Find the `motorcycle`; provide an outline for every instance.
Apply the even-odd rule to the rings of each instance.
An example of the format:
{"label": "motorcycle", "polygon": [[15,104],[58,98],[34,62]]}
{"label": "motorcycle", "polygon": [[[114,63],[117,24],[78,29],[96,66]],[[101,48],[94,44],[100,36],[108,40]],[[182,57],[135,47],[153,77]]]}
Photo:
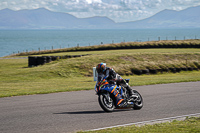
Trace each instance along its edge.
{"label": "motorcycle", "polygon": [[[135,90],[132,90],[132,94],[134,95],[130,96],[128,90],[124,87],[120,85],[114,85],[116,89],[117,93],[121,95],[122,99],[124,99],[124,104],[122,106],[118,106],[116,103],[116,99],[114,95],[108,91],[108,90],[110,86],[107,81],[103,81],[103,83],[100,83],[100,86],[97,86],[98,83],[96,83],[95,88],[96,93],[98,96],[98,101],[101,108],[106,112],[111,112],[115,110],[113,109],[128,109],[133,108],[135,110],[140,110],[143,106],[143,99],[139,92]],[[125,79],[125,80],[128,86],[129,80],[130,79]]]}

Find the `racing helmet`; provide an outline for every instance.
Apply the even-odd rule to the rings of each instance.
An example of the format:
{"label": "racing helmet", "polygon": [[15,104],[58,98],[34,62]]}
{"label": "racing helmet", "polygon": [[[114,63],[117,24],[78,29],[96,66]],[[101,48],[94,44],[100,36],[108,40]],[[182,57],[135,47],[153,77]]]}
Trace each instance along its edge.
{"label": "racing helmet", "polygon": [[106,69],[106,63],[101,63],[97,65],[96,68],[97,72],[99,73],[103,73]]}

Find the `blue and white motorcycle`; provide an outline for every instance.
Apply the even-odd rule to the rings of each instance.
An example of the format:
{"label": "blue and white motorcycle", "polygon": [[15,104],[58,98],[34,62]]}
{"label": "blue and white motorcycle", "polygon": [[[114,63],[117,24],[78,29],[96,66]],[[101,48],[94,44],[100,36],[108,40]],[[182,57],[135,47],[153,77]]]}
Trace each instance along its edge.
{"label": "blue and white motorcycle", "polygon": [[[143,99],[139,92],[135,90],[132,90],[133,95],[131,97],[129,94],[128,90],[124,87],[120,85],[116,85],[110,84],[105,80],[104,80],[100,83],[96,83],[95,88],[96,93],[98,96],[98,101],[102,109],[106,112],[111,112],[115,110],[113,109],[128,109],[132,108],[135,110],[140,110],[143,106]],[[116,100],[116,96],[115,94],[120,95],[123,100],[123,105],[118,105]],[[110,91],[112,88],[116,93],[114,94]],[[125,80],[127,84],[129,83],[129,79],[125,79]]]}

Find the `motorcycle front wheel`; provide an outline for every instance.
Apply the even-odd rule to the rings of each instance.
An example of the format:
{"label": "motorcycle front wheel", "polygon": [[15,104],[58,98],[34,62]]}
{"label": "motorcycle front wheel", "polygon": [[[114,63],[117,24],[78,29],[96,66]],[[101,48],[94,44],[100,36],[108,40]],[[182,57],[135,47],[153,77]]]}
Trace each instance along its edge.
{"label": "motorcycle front wheel", "polygon": [[114,103],[112,99],[112,97],[111,99],[109,95],[100,94],[98,98],[99,103],[102,109],[106,112],[112,112],[114,109]]}

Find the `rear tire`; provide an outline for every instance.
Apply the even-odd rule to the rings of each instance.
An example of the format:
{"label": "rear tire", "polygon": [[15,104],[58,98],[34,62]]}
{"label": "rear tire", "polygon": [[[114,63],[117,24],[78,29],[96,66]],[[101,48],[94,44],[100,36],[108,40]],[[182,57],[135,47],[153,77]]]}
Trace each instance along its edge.
{"label": "rear tire", "polygon": [[134,105],[133,109],[136,110],[140,110],[143,106],[143,99],[139,92],[135,90],[133,90],[133,93],[139,97],[134,101]]}
{"label": "rear tire", "polygon": [[102,109],[106,112],[112,112],[113,111],[115,107],[114,108],[114,103],[111,97],[109,102],[108,100],[107,100],[105,96],[106,95],[100,94],[98,98],[99,103]]}

